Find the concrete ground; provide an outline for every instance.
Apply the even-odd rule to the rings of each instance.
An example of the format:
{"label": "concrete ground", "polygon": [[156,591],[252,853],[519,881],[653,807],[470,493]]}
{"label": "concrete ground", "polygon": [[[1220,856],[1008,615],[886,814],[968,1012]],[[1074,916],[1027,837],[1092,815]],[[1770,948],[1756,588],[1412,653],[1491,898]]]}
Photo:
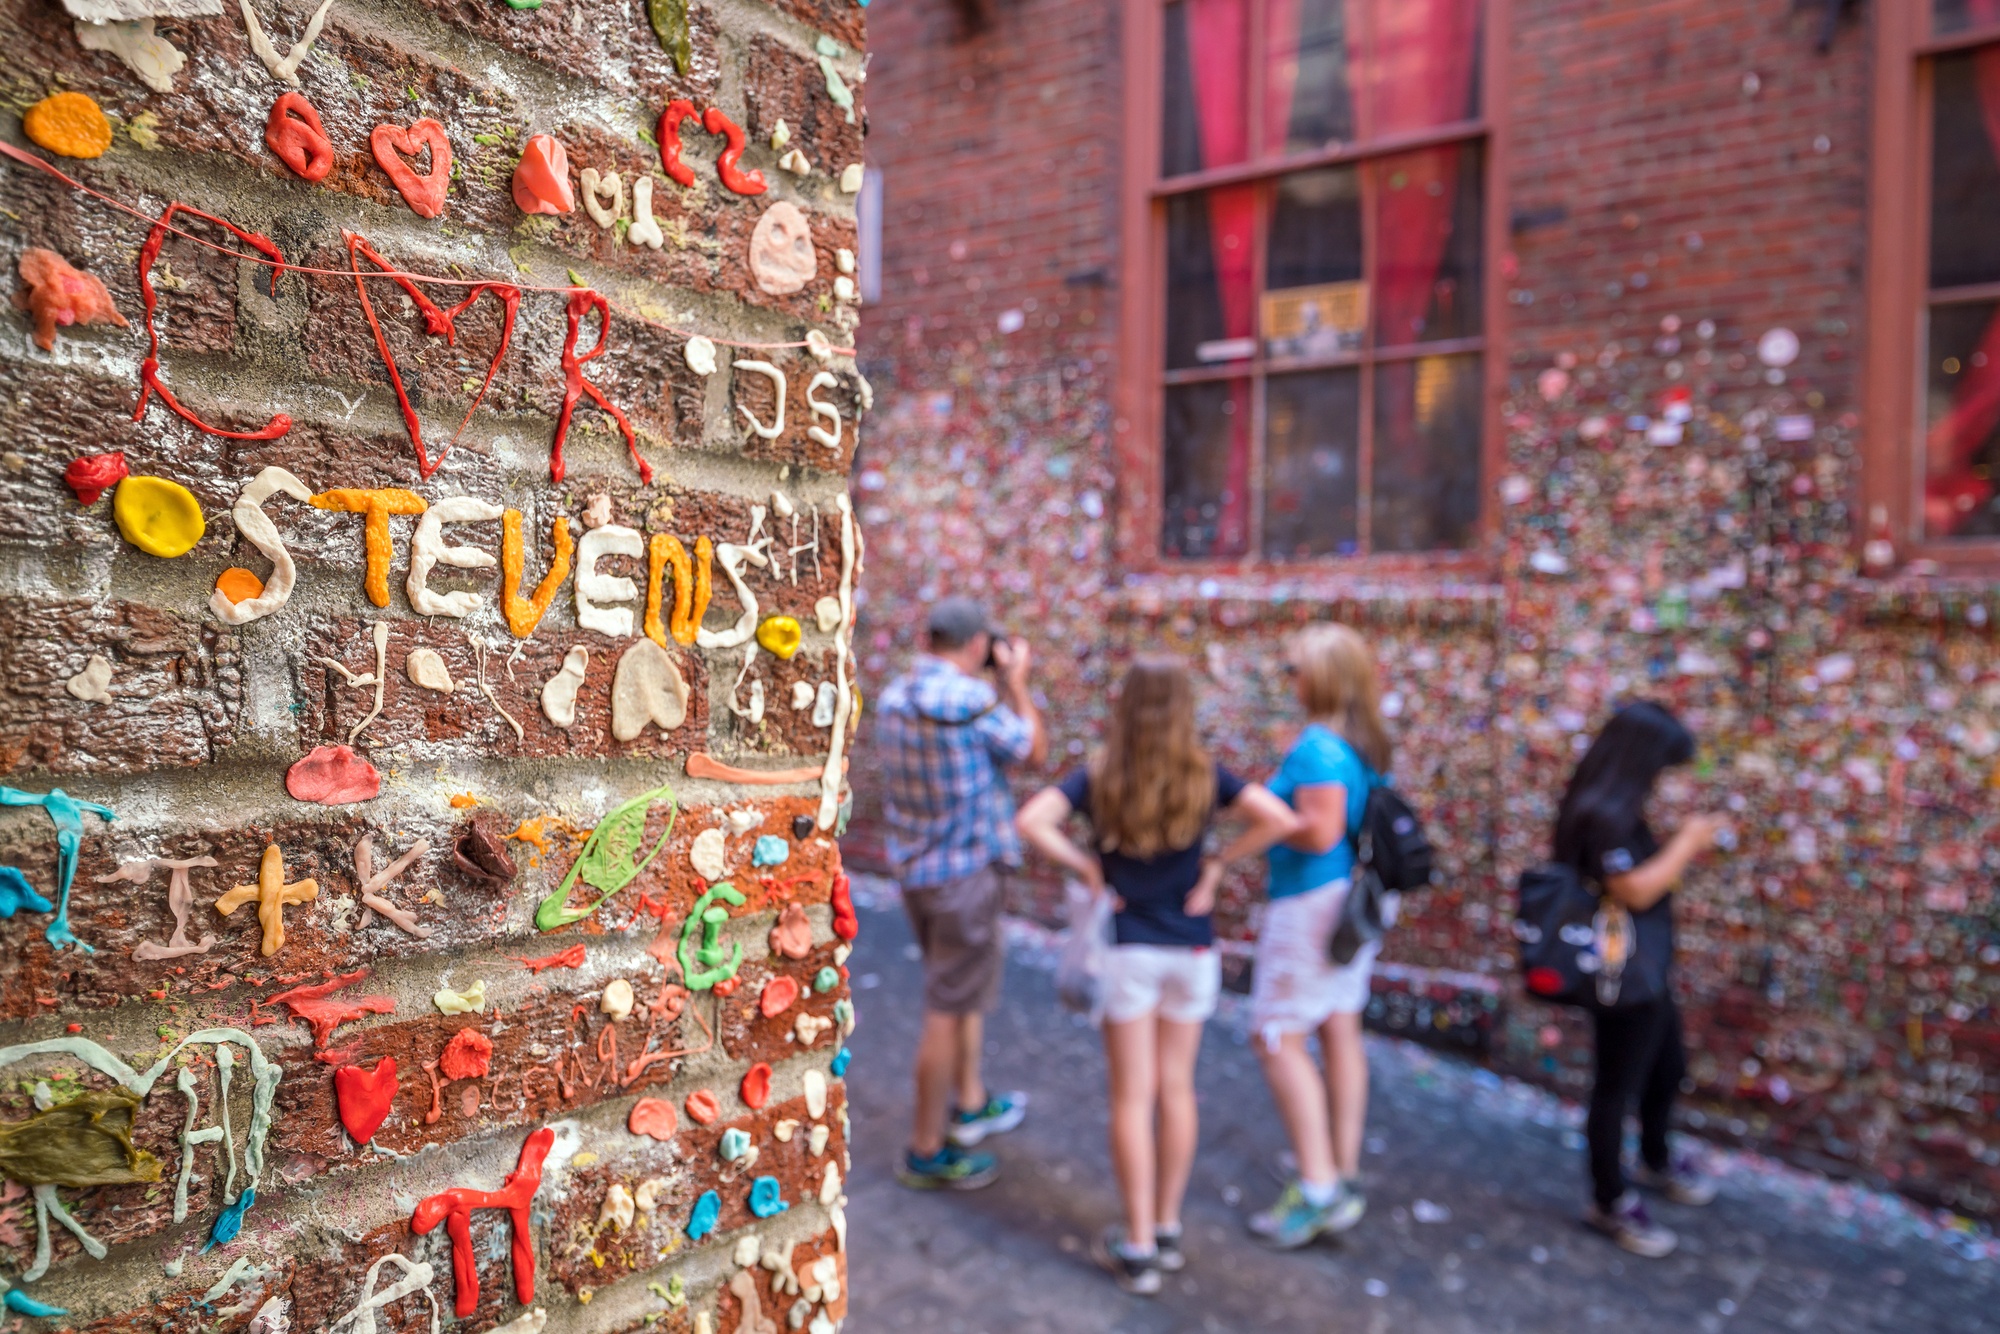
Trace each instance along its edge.
{"label": "concrete ground", "polygon": [[1905,1203],[1740,1154],[1708,1153],[1724,1192],[1708,1209],[1656,1208],[1684,1239],[1676,1255],[1658,1263],[1632,1259],[1576,1224],[1584,1171],[1576,1110],[1538,1091],[1403,1043],[1370,1039],[1374,1091],[1365,1168],[1371,1213],[1345,1240],[1286,1255],[1262,1250],[1244,1234],[1241,1217],[1276,1193],[1268,1165],[1284,1140],[1238,1015],[1229,1009],[1208,1027],[1199,1076],[1203,1130],[1186,1213],[1190,1266],[1155,1299],[1128,1297],[1088,1260],[1086,1239],[1118,1213],[1104,1145],[1107,1110],[1099,1038],[1059,1010],[1048,971],[1011,961],[1003,1004],[989,1025],[987,1069],[995,1087],[1030,1091],[1034,1108],[1021,1130],[989,1142],[1004,1163],[1000,1182],[977,1194],[909,1193],[894,1183],[891,1163],[906,1139],[911,1055],[919,1021],[920,967],[905,922],[891,906],[863,912],[852,968],[860,1019],[849,1082],[855,1140],[851,1177],[850,1330],[963,1334],[1147,1334],[1274,1331],[1460,1334],[1607,1329],[1622,1334],[1808,1330],[1818,1334],[1992,1331],[2000,1319],[2000,1259],[1991,1238],[1953,1232]]}

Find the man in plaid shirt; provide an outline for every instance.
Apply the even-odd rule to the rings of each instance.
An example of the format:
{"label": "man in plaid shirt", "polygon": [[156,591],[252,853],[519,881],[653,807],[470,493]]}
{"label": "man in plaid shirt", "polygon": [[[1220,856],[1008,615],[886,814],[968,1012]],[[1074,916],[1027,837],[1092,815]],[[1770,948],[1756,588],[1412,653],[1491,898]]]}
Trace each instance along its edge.
{"label": "man in plaid shirt", "polygon": [[[1031,653],[1024,640],[997,638],[980,604],[957,596],[936,603],[928,620],[929,652],[883,690],[875,703],[873,746],[884,762],[888,855],[897,868],[906,911],[925,960],[925,1022],[916,1061],[915,1129],[898,1178],[913,1188],[973,1189],[990,1183],[998,1173],[994,1157],[973,1149],[984,1137],[1017,1127],[1025,1114],[1025,1093],[989,1094],[979,1068],[984,1015],[997,1001],[1005,956],[999,922],[1005,870],[1021,860],[1005,766],[1045,758],[1047,744],[1041,718],[1026,687]],[[946,1117],[946,1091],[955,1084],[957,1108]],[[998,670],[1000,689],[982,675],[989,665]]]}

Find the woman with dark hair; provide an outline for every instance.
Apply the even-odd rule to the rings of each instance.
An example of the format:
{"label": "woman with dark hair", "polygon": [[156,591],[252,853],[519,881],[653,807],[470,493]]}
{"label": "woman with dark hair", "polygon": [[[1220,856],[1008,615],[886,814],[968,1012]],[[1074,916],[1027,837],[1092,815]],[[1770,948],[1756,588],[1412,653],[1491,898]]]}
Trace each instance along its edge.
{"label": "woman with dark hair", "polygon": [[1617,991],[1601,987],[1594,1007],[1596,1078],[1589,1106],[1587,1133],[1593,1200],[1584,1221],[1628,1251],[1647,1258],[1664,1257],[1678,1244],[1673,1231],[1653,1223],[1636,1195],[1627,1190],[1622,1157],[1625,1112],[1636,1097],[1640,1108],[1642,1163],[1633,1180],[1676,1203],[1699,1206],[1712,1200],[1715,1188],[1669,1154],[1667,1134],[1672,1102],[1686,1071],[1681,1022],[1668,982],[1674,947],[1671,892],[1692,860],[1714,844],[1720,821],[1708,815],[1690,817],[1663,846],[1648,825],[1644,808],[1662,771],[1692,759],[1696,740],[1681,722],[1660,705],[1642,701],[1621,708],[1600,732],[1578,765],[1559,808],[1554,839],[1554,859],[1575,868],[1605,899],[1599,929],[1625,941],[1600,943],[1600,954],[1624,968],[1627,1003],[1616,1004]]}

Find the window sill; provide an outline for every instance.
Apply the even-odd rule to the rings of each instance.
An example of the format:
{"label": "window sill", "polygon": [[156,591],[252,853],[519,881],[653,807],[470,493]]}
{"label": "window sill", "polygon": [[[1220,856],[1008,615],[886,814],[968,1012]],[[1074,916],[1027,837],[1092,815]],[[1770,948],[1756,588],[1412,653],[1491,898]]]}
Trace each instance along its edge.
{"label": "window sill", "polygon": [[1504,596],[1501,584],[1471,575],[1433,571],[1395,575],[1302,570],[1296,567],[1250,571],[1199,570],[1132,574],[1108,594],[1114,619],[1145,623],[1192,615],[1231,629],[1260,625],[1299,624],[1326,616],[1362,624],[1417,624],[1430,628],[1495,628],[1503,618]]}
{"label": "window sill", "polygon": [[2000,624],[2000,561],[1976,570],[1950,567],[1925,569],[1917,562],[1918,568],[1879,578],[1857,577],[1847,588],[1860,620],[1873,625],[1914,624],[1945,626],[1960,625],[1977,630]]}

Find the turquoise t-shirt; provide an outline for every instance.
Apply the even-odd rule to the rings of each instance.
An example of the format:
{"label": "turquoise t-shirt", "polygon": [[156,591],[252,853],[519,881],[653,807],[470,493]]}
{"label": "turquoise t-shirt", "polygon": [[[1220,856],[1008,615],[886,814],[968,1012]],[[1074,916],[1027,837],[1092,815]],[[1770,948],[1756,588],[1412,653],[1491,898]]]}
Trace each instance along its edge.
{"label": "turquoise t-shirt", "polygon": [[1296,809],[1294,795],[1298,788],[1336,783],[1345,786],[1347,799],[1347,831],[1328,852],[1315,855],[1278,844],[1269,850],[1268,896],[1273,899],[1305,893],[1350,876],[1353,865],[1352,833],[1361,820],[1374,776],[1353,746],[1331,730],[1317,723],[1308,725],[1267,784],[1269,790]]}

